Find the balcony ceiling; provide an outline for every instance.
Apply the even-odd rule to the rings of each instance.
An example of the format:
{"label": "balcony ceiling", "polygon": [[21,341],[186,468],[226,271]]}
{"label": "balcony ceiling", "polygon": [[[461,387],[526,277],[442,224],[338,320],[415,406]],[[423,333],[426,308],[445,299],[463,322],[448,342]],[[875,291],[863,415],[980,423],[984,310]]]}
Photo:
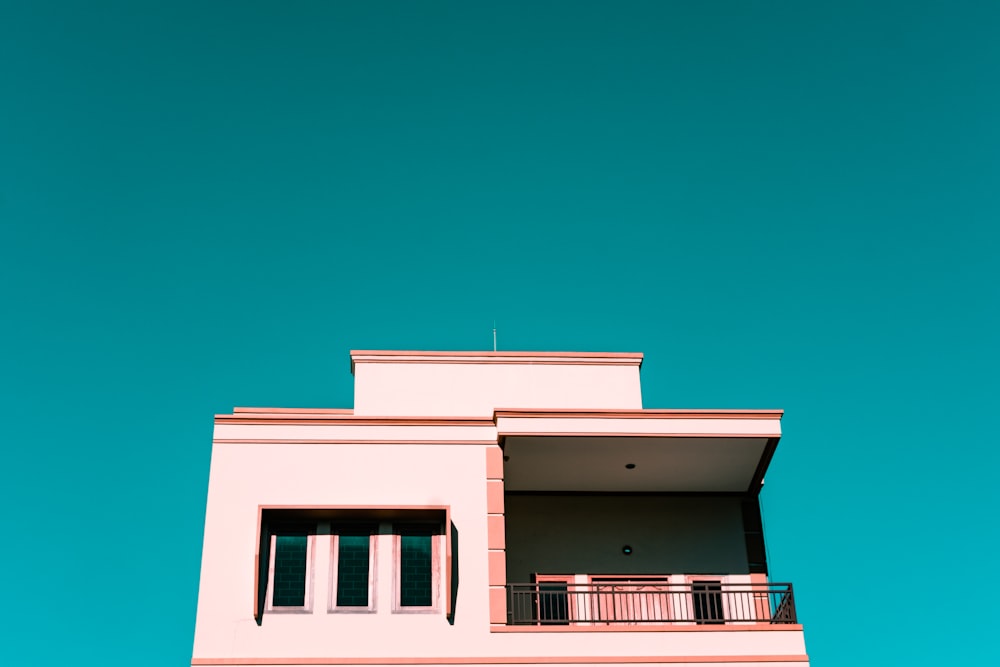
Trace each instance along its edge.
{"label": "balcony ceiling", "polygon": [[[505,441],[505,489],[509,491],[658,492],[750,492],[757,469],[766,466],[770,454],[769,437],[652,437],[506,436]],[[626,464],[635,464],[633,469],[626,468]]]}

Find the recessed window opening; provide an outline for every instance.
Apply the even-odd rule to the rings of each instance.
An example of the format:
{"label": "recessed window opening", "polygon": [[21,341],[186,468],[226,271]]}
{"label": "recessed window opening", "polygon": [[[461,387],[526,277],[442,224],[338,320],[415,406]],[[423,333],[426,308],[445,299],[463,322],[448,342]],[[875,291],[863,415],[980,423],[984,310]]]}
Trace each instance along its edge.
{"label": "recessed window opening", "polygon": [[[255,620],[261,625],[265,612],[312,612],[315,604],[321,604],[329,613],[375,613],[380,600],[389,613],[438,613],[450,603],[448,544],[445,526],[449,525],[447,508],[320,508],[263,508],[260,515],[259,537],[254,587],[256,598]],[[378,562],[389,569],[380,586],[376,571]],[[326,576],[316,577],[316,567],[322,567]]]}
{"label": "recessed window opening", "polygon": [[336,608],[373,609],[372,572],[372,535],[375,531],[373,526],[334,526],[333,531],[335,546],[336,587],[335,604]]}
{"label": "recessed window opening", "polygon": [[396,536],[397,569],[395,602],[397,611],[434,611],[437,606],[437,598],[440,575],[440,549],[441,527],[436,525],[418,525],[394,524],[393,531]]}
{"label": "recessed window opening", "polygon": [[272,602],[274,607],[301,607],[305,605],[307,561],[307,542],[308,538],[304,535],[280,535],[275,537],[275,561],[274,568],[275,576]]}
{"label": "recessed window opening", "polygon": [[270,537],[270,556],[268,566],[271,575],[268,582],[267,595],[267,607],[274,611],[308,611],[311,603],[312,554],[314,543],[314,531],[308,526],[293,526],[286,525],[276,527]]}
{"label": "recessed window opening", "polygon": [[721,581],[699,581],[692,581],[692,595],[696,624],[720,624],[725,623],[723,609],[722,590]]}
{"label": "recessed window opening", "polygon": [[432,547],[430,535],[401,535],[400,569],[401,591],[400,606],[430,606],[432,602]]}

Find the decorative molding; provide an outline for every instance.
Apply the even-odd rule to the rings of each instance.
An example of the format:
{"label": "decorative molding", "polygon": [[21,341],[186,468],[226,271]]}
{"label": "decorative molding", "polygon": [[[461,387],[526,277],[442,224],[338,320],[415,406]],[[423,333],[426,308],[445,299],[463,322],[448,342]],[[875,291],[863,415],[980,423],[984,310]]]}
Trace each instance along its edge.
{"label": "decorative molding", "polygon": [[699,409],[642,409],[600,410],[554,409],[549,410],[498,408],[494,410],[494,420],[501,417],[516,418],[566,418],[609,419],[749,419],[780,420],[785,412],[781,409],[759,410]]}
{"label": "decorative molding", "polygon": [[239,438],[235,439],[215,438],[213,444],[324,444],[347,445],[407,445],[411,444],[426,445],[495,445],[497,440],[443,440],[439,438],[422,440],[416,439],[375,439],[369,440],[356,438],[351,439],[253,439]]}
{"label": "decorative molding", "polygon": [[642,367],[643,353],[562,352],[522,352],[456,351],[395,351],[351,350],[351,373],[355,372],[356,363],[385,363],[400,364],[407,363],[430,364],[473,364],[486,365],[509,364],[552,365],[605,365]]}
{"label": "decorative molding", "polygon": [[215,414],[215,424],[291,425],[317,425],[372,426],[400,425],[407,426],[472,426],[495,427],[495,422],[492,418],[474,417],[448,417],[390,416],[384,417],[360,416],[351,414],[295,413],[255,413],[250,417],[247,413]]}
{"label": "decorative molding", "polygon": [[514,664],[668,664],[687,663],[706,664],[783,662],[794,663],[808,663],[808,655],[717,655],[713,656],[580,656],[562,657],[540,656],[515,656],[505,657],[489,656],[476,658],[454,657],[425,658],[421,657],[349,658],[336,657],[312,658],[192,658],[192,666],[206,665],[491,665]]}

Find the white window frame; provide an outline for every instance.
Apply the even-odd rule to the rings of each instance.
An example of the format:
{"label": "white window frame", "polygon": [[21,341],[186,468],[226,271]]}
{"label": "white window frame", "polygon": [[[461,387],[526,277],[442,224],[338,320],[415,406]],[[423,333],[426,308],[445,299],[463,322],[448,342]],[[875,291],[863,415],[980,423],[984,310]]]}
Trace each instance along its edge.
{"label": "white window frame", "polygon": [[[444,538],[443,527],[430,524],[408,523],[394,523],[392,527],[393,555],[393,601],[392,612],[403,614],[426,614],[439,613],[442,608],[441,602],[442,598],[441,585],[444,565],[442,561],[444,552],[443,544]],[[431,540],[431,588],[432,604],[428,606],[402,606],[401,601],[401,577],[402,573],[401,562],[401,539],[408,527],[425,526],[434,530],[429,536]]]}
{"label": "white window frame", "polygon": [[377,586],[377,573],[376,569],[378,536],[378,523],[374,528],[374,532],[369,535],[368,591],[368,603],[367,607],[355,606],[337,606],[337,600],[340,535],[338,531],[339,526],[331,527],[331,567],[328,596],[328,613],[359,613],[364,614],[376,612]]}
{"label": "white window frame", "polygon": [[274,568],[275,564],[277,539],[281,534],[271,534],[270,539],[270,546],[267,589],[265,605],[265,613],[311,613],[313,608],[313,582],[314,570],[315,544],[316,534],[306,534],[306,564],[304,606],[274,606],[273,601],[273,590],[276,577]]}

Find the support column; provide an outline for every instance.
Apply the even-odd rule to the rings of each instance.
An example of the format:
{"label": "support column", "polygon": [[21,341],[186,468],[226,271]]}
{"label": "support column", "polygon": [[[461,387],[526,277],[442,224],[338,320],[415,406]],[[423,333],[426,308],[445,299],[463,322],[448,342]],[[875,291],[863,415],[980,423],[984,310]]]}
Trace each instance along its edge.
{"label": "support column", "polygon": [[499,445],[491,445],[486,448],[487,517],[488,537],[488,557],[490,620],[491,625],[505,625],[507,621],[506,564],[503,467],[503,454]]}

